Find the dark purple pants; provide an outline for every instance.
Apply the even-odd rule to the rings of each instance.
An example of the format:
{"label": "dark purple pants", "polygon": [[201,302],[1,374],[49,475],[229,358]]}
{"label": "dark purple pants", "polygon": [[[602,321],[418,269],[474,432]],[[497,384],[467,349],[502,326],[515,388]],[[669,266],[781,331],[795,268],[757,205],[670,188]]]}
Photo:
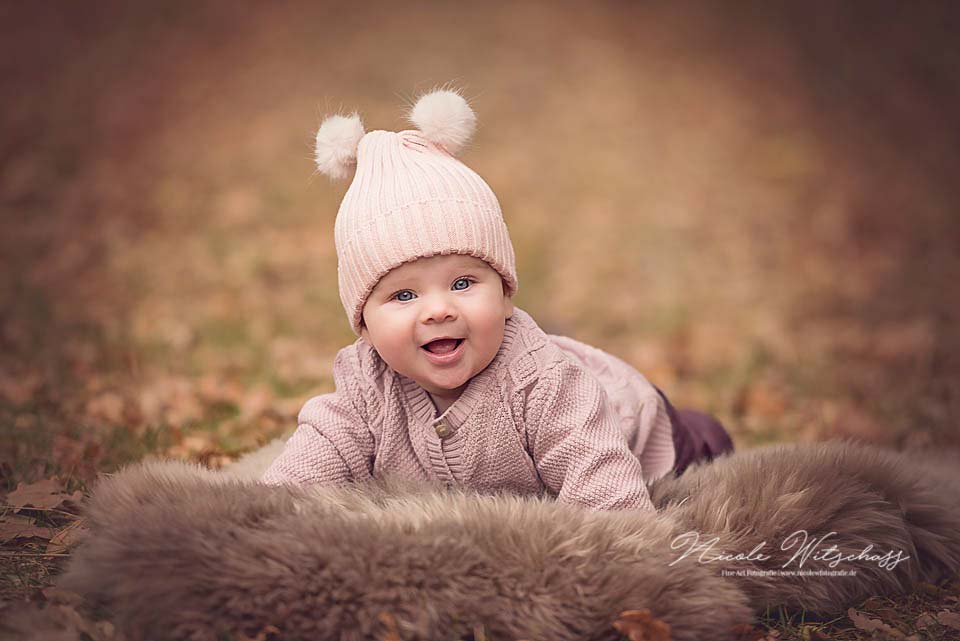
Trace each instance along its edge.
{"label": "dark purple pants", "polygon": [[656,389],[664,400],[673,428],[673,439],[676,455],[676,460],[673,470],[679,477],[691,463],[702,461],[709,461],[720,455],[735,450],[731,438],[721,423],[714,417],[698,411],[682,409],[677,411],[660,389]]}

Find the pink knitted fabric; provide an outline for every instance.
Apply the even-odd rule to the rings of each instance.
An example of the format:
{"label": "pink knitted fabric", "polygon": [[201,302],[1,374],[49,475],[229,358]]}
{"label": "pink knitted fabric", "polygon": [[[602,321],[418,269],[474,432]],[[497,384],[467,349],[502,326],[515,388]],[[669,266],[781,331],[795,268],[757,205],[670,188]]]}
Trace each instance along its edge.
{"label": "pink knitted fabric", "polygon": [[339,292],[353,331],[359,336],[362,308],[369,294],[383,275],[404,262],[438,254],[468,254],[484,260],[500,273],[511,297],[518,289],[514,250],[496,196],[484,180],[468,167],[415,130],[397,132],[371,131],[363,136],[358,145],[356,174],[340,206],[335,225],[335,240],[338,257]]}
{"label": "pink knitted fabric", "polygon": [[507,321],[502,346],[490,365],[472,379],[463,393],[440,417],[427,392],[412,380],[391,370],[363,338],[340,350],[333,365],[336,392],[311,398],[300,411],[298,428],[262,479],[268,484],[338,484],[392,474],[495,492],[552,494],[560,500],[598,510],[653,509],[645,484],[671,471],[675,458],[670,421],[660,395],[638,371],[616,357],[570,338],[545,334],[527,313],[517,307]]}

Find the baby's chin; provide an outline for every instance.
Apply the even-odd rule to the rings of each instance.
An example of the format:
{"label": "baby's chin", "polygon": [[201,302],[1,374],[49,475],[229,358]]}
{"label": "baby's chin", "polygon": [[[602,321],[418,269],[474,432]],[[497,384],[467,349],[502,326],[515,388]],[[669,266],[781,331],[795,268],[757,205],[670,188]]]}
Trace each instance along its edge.
{"label": "baby's chin", "polygon": [[476,372],[464,378],[458,377],[453,380],[448,380],[444,381],[435,379],[423,380],[414,379],[419,385],[432,394],[438,396],[459,396],[476,375]]}

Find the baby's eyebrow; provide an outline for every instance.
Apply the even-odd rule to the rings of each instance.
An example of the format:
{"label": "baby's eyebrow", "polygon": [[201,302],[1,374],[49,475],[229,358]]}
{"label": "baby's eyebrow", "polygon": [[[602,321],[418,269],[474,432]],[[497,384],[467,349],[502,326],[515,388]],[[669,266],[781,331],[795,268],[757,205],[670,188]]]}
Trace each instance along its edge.
{"label": "baby's eyebrow", "polygon": [[[394,280],[385,280],[381,281],[381,285],[385,288],[392,289],[419,283],[418,277],[409,276],[407,277],[401,277]],[[481,270],[478,266],[468,261],[457,262],[455,267],[451,267],[448,271],[450,276],[459,276],[466,272],[475,273]]]}
{"label": "baby's eyebrow", "polygon": [[385,287],[389,288],[393,288],[406,285],[418,283],[418,278],[409,276],[407,277],[397,277],[392,280],[382,280],[380,284]]}

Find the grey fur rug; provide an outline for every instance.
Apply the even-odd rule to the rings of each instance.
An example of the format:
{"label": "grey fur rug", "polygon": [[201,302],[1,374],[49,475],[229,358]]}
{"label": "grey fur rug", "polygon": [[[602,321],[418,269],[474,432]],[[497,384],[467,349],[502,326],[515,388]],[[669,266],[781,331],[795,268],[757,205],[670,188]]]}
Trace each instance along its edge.
{"label": "grey fur rug", "polygon": [[[92,534],[74,555],[60,585],[105,608],[128,640],[241,639],[387,639],[380,613],[391,613],[403,639],[453,640],[480,624],[488,639],[617,639],[611,623],[621,611],[648,608],[653,616],[669,624],[674,641],[727,639],[736,624],[749,623],[766,605],[783,605],[823,614],[841,611],[868,596],[907,592],[917,581],[936,581],[960,568],[960,475],[955,454],[899,453],[855,444],[776,445],[742,452],[655,482],[650,491],[660,514],[595,513],[560,504],[548,498],[482,495],[392,481],[340,489],[269,488],[252,482],[277,450],[266,450],[224,473],[175,462],[140,464],[124,470],[97,485],[86,514]],[[804,530],[812,541],[806,561],[795,558]],[[852,557],[834,562],[831,546]],[[797,544],[787,550],[779,549],[792,533]],[[742,557],[710,562],[720,552]],[[704,549],[690,548],[697,536]]]}

